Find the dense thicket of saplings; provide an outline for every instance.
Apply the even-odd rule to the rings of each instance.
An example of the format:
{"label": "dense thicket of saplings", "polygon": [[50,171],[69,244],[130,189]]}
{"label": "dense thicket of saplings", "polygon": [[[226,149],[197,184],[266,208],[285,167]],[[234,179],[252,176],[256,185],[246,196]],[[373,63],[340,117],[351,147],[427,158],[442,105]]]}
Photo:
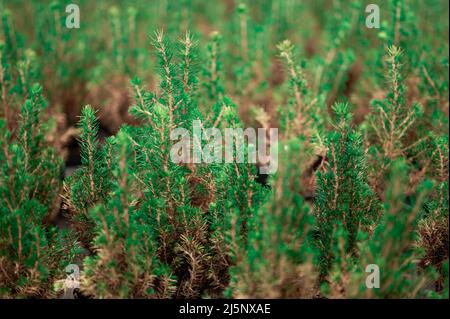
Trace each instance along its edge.
{"label": "dense thicket of saplings", "polygon": [[[365,28],[365,8],[361,1],[228,1],[208,2],[197,0],[96,2],[80,0],[81,28],[66,28],[65,1],[22,1],[0,5],[0,298],[50,298],[60,296],[66,279],[66,266],[73,264],[80,266],[78,295],[95,298],[317,298],[448,298],[448,83],[448,2],[392,0],[383,2],[380,29]],[[276,174],[261,174],[256,163],[174,163],[169,154],[174,143],[169,134],[178,127],[192,133],[192,122],[199,120],[206,129],[278,128],[278,164]],[[379,288],[367,287],[368,269],[380,269]]]}

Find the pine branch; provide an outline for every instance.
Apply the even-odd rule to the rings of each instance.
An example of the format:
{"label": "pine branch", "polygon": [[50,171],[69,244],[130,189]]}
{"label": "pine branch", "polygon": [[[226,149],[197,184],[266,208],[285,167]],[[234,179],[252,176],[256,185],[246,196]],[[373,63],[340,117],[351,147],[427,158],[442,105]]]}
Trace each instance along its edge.
{"label": "pine branch", "polygon": [[368,184],[366,161],[364,155],[362,139],[361,135],[350,126],[351,115],[348,110],[348,105],[343,103],[333,105],[336,118],[334,124],[335,130],[329,133],[327,140],[328,152],[327,157],[328,161],[324,170],[317,173],[317,196],[314,204],[315,208],[317,233],[317,246],[319,250],[318,258],[320,274],[320,281],[326,281],[335,259],[335,254],[332,248],[336,239],[334,234],[340,223],[345,231],[345,254],[352,256],[357,256],[357,235],[360,230],[367,229],[378,217],[378,203],[374,193]]}

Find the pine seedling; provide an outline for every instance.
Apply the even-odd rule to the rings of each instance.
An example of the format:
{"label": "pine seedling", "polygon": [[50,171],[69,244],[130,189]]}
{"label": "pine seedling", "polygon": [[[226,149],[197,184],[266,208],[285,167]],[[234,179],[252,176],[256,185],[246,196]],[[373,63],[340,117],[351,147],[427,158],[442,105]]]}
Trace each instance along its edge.
{"label": "pine seedling", "polygon": [[94,243],[96,250],[96,256],[88,257],[85,261],[85,267],[82,280],[82,291],[98,298],[131,298],[154,297],[159,296],[165,298],[169,297],[170,288],[167,284],[171,282],[170,275],[160,263],[156,257],[155,231],[148,221],[149,217],[145,210],[140,210],[136,203],[132,185],[134,181],[132,164],[130,159],[132,155],[131,141],[125,132],[120,132],[114,142],[120,156],[114,160],[112,173],[114,178],[111,193],[105,203],[91,209],[91,217],[95,224],[96,237]]}
{"label": "pine seedling", "polygon": [[[422,50],[421,46],[427,41],[416,41],[420,34],[416,24],[418,20],[412,8],[416,3],[414,4],[404,0],[389,0],[386,6],[389,10],[389,21],[382,21],[381,28],[378,37],[386,43],[388,47],[395,46],[405,49],[406,55],[404,58],[407,62],[405,74],[409,73],[409,68],[416,68],[418,65],[420,57],[418,53]],[[378,66],[382,64],[383,55],[381,50],[379,50]]]}
{"label": "pine seedling", "polygon": [[20,36],[14,29],[14,21],[11,17],[11,12],[6,8],[2,13],[1,18],[1,22],[4,39],[4,41],[0,40],[0,101],[2,105],[2,112],[6,121],[8,129],[13,133],[17,127],[17,116],[20,112],[21,105],[29,98],[33,84],[38,80],[40,73],[36,57],[36,53],[30,49],[25,49]]}
{"label": "pine seedling", "polygon": [[417,29],[414,22],[417,20],[411,8],[407,6],[407,2],[404,0],[390,0],[391,18],[390,29],[388,33],[388,44],[402,47],[406,44],[410,43],[414,43],[414,41],[410,41],[412,36],[416,35]]}
{"label": "pine seedling", "polygon": [[[232,163],[226,163],[218,176],[221,179],[232,174],[237,176],[230,183],[225,181],[219,182],[219,185],[227,187],[218,193],[221,194],[226,194],[226,200],[224,203],[229,206],[224,207],[224,211],[231,209],[236,209],[247,218],[249,213],[254,209],[253,205],[258,203],[260,199],[264,197],[264,192],[260,185],[256,184],[257,167],[256,165],[245,163],[238,163],[235,161]],[[213,125],[222,129],[231,128],[244,132],[243,124],[238,115],[238,107],[229,97],[225,96],[221,103],[216,104],[214,108]],[[251,150],[249,146],[244,145],[244,141],[240,140],[234,135],[232,141],[236,145],[225,145],[225,153],[229,152],[232,158],[236,159],[237,155],[238,147],[242,147],[244,160]],[[253,199],[258,199],[254,203]],[[228,148],[232,146],[232,150]]]}
{"label": "pine seedling", "polygon": [[[385,99],[381,100],[376,100],[372,101],[373,113],[367,118],[371,128],[374,132],[376,141],[374,146],[370,151],[376,161],[381,166],[373,165],[379,168],[376,173],[379,179],[384,176],[378,172],[385,172],[391,161],[406,155],[408,148],[413,147],[415,144],[407,145],[405,142],[406,135],[413,126],[416,121],[422,114],[420,105],[416,103],[409,107],[406,105],[405,92],[405,87],[402,75],[402,63],[401,65],[402,50],[395,46],[391,46],[388,50],[386,61],[389,67],[388,72],[388,78],[390,86],[390,90]],[[375,182],[378,190],[381,186],[382,180]]]}
{"label": "pine seedling", "polygon": [[318,100],[319,105],[323,105],[330,106],[341,98],[348,76],[349,71],[356,58],[355,53],[350,43],[350,40],[355,30],[359,29],[359,18],[362,11],[362,2],[353,0],[348,3],[348,1],[337,1],[333,2],[332,14],[326,15],[326,20],[323,22],[327,39],[327,44],[325,48],[326,56],[322,57],[317,57],[313,62],[316,68],[315,76],[312,85],[313,90]]}
{"label": "pine seedling", "polygon": [[[209,208],[210,213],[209,218],[211,233],[211,244],[212,248],[210,274],[214,291],[221,293],[228,284],[230,274],[228,272],[229,267],[239,262],[242,252],[238,248],[245,241],[249,231],[248,226],[250,218],[257,210],[265,199],[267,191],[257,181],[257,168],[254,164],[250,164],[233,162],[218,166],[212,166],[211,171],[214,177],[215,193],[214,199]],[[229,128],[243,131],[243,124],[240,120],[237,113],[237,107],[229,97],[225,96],[222,101],[215,105],[213,118],[211,123],[215,127],[222,129],[222,135],[226,134],[224,129]],[[225,153],[236,159],[238,148],[243,147],[242,151],[244,157],[249,155],[249,148],[239,143],[244,142],[233,136],[233,142],[229,141],[234,149],[228,149],[229,144],[225,146]],[[230,180],[227,176],[235,176]]]}
{"label": "pine seedling", "polygon": [[422,167],[420,176],[426,176],[434,181],[434,186],[428,197],[428,201],[425,204],[425,214],[419,222],[418,233],[419,235],[417,244],[424,252],[419,264],[422,269],[432,266],[438,272],[440,276],[435,282],[436,291],[445,293],[445,288],[444,284],[448,277],[448,269],[444,269],[448,266],[449,238],[449,231],[448,227],[449,223],[448,180],[448,136],[437,137],[432,135],[430,137],[430,147],[424,150],[424,156],[427,160]]}
{"label": "pine seedling", "polygon": [[81,151],[81,161],[82,167],[66,180],[64,187],[66,192],[65,196],[67,208],[82,243],[89,247],[93,238],[92,229],[92,222],[89,213],[89,209],[93,207],[98,203],[104,202],[109,192],[110,187],[112,152],[112,146],[109,140],[100,148],[98,140],[98,122],[95,115],[95,112],[91,106],[85,106],[80,117],[79,128],[81,132],[79,139]]}
{"label": "pine seedling", "polygon": [[240,34],[239,32],[240,52],[241,56],[243,60],[248,60],[249,58],[248,32],[248,22],[249,18],[248,13],[248,9],[246,5],[241,3],[237,7],[237,11],[239,22],[239,26]]}
{"label": "pine seedling", "polygon": [[254,70],[254,43],[248,41],[253,38],[254,27],[249,14],[249,9],[246,4],[241,3],[236,8],[233,18],[230,22],[231,24],[230,28],[233,32],[231,36],[233,40],[233,44],[237,50],[232,57],[233,68],[232,69],[232,76],[234,80],[233,87],[233,91],[236,95],[244,97],[245,96],[254,93],[250,89],[250,84],[254,78],[255,73]]}
{"label": "pine seedling", "polygon": [[113,6],[109,11],[109,20],[112,32],[112,54],[114,58],[116,63],[123,68],[124,64],[124,56],[123,52],[121,52],[123,48],[122,44],[121,29],[120,18],[119,14],[120,12],[117,7]]}
{"label": "pine seedling", "polygon": [[7,297],[46,297],[50,295],[52,282],[63,270],[73,257],[74,252],[72,243],[58,234],[55,228],[49,225],[52,216],[59,207],[58,194],[60,187],[61,161],[45,141],[45,135],[46,127],[42,122],[41,114],[45,104],[41,94],[42,90],[38,84],[31,89],[30,97],[25,103],[21,111],[18,129],[19,133],[17,140],[11,138],[11,134],[5,126],[5,121],[1,120],[1,146],[0,161],[1,165],[0,186],[0,269],[0,296]]}
{"label": "pine seedling", "polygon": [[12,64],[12,60],[7,58],[7,50],[5,45],[0,40],[0,101],[2,104],[3,113],[8,129],[12,132],[17,128],[17,118],[16,113],[19,113],[21,103],[23,103],[30,95],[34,81],[38,78],[39,71],[37,67],[36,59],[36,55],[34,51],[29,49],[25,50],[23,57],[16,65]]}
{"label": "pine seedling", "polygon": [[18,55],[17,37],[14,29],[13,20],[11,16],[11,11],[5,8],[2,8],[1,21],[4,40],[6,53],[7,54],[7,58],[14,66],[17,61]]}
{"label": "pine seedling", "polygon": [[[164,37],[162,32],[156,32],[153,40],[160,66],[161,86],[158,94],[145,91],[140,80],[136,78],[132,80],[136,103],[131,109],[131,113],[141,121],[142,125],[134,127],[122,127],[119,134],[126,136],[129,149],[127,153],[127,174],[129,182],[120,182],[123,171],[114,176],[113,183],[119,184],[121,193],[130,194],[130,199],[122,199],[117,211],[127,213],[125,219],[131,218],[131,214],[146,216],[144,226],[149,228],[148,232],[154,242],[148,244],[146,249],[138,240],[129,250],[120,252],[125,259],[130,258],[130,267],[134,265],[133,258],[144,258],[145,252],[153,248],[152,253],[162,266],[156,268],[155,273],[148,269],[148,274],[161,275],[156,281],[153,294],[138,295],[167,298],[171,296],[180,297],[198,297],[208,284],[209,252],[206,211],[210,202],[212,176],[205,167],[172,162],[170,155],[173,142],[170,138],[172,129],[179,128],[191,129],[189,123],[196,119],[202,119],[197,109],[197,81],[191,52],[193,41],[188,33],[182,42],[183,50],[173,51],[173,44]],[[88,291],[97,295],[114,296],[117,292],[121,296],[132,296],[131,292],[126,290],[127,282],[123,278],[118,281],[124,284],[112,291],[104,290],[102,286],[111,287],[106,278],[97,279],[104,267],[96,262],[92,271],[86,271],[86,283],[94,283],[98,280],[103,281],[101,289],[97,289],[95,284],[88,284]],[[102,225],[99,220],[104,214],[102,210],[94,209],[91,214],[97,220],[96,225]],[[111,264],[108,271],[121,275],[123,269],[117,264]],[[105,242],[96,242],[99,251],[114,249]],[[115,223],[111,223],[111,229],[115,229]],[[137,241],[139,236],[132,235]],[[124,153],[118,158],[124,158]],[[113,197],[105,203],[112,201]]]}
{"label": "pine seedling", "polygon": [[[1,23],[4,41],[0,40],[0,58],[3,78],[1,82],[10,88],[9,95],[15,95],[22,100],[17,104],[21,105],[28,96],[32,86],[38,79],[39,71],[37,67],[36,54],[31,48],[25,48],[23,37],[16,29],[15,22],[9,9],[3,8],[3,4],[0,4],[1,18]],[[20,107],[17,107],[15,113],[20,113]],[[8,97],[13,100],[12,96]]]}
{"label": "pine seedling", "polygon": [[165,12],[166,14],[163,21],[167,25],[167,29],[169,37],[175,37],[179,34],[192,27],[192,18],[193,20],[192,12],[194,11],[193,7],[195,2],[191,0],[182,0],[178,1],[168,1],[162,6],[165,6]]}
{"label": "pine seedling", "polygon": [[[210,206],[211,214],[212,232],[212,240],[214,248],[219,254],[214,256],[213,260],[216,264],[212,266],[213,271],[212,275],[214,280],[220,288],[224,289],[228,285],[230,278],[234,277],[241,267],[245,253],[246,242],[249,235],[251,220],[265,200],[268,192],[269,191],[257,182],[257,168],[248,164],[238,164],[234,163],[225,165],[226,167],[216,176],[217,189],[216,201]],[[228,174],[234,174],[235,178],[231,181],[227,178]],[[225,272],[226,278],[220,278],[220,274]],[[236,268],[229,269],[230,265]]]}
{"label": "pine seedling", "polygon": [[434,131],[439,130],[439,133],[448,134],[449,123],[448,119],[449,103],[447,98],[449,93],[449,76],[447,71],[448,69],[448,57],[442,58],[438,56],[429,56],[428,59],[422,59],[420,67],[420,73],[421,81],[420,86],[422,94],[428,97],[426,105],[424,103],[425,114],[429,116]]}
{"label": "pine seedling", "polygon": [[389,67],[388,74],[388,78],[390,86],[390,90],[387,96],[384,100],[374,100],[372,103],[374,112],[373,116],[369,119],[370,123],[376,134],[378,143],[381,145],[381,150],[383,158],[392,160],[404,155],[405,146],[402,140],[417,118],[421,113],[420,105],[416,104],[409,108],[406,104],[405,95],[405,86],[403,82],[401,58],[403,54],[401,48],[392,45],[388,50],[386,61]]}
{"label": "pine seedling", "polygon": [[448,299],[449,297],[449,261],[447,258],[442,264],[442,272],[441,279],[437,283],[436,291],[429,291],[427,296],[428,298],[441,299]]}
{"label": "pine seedling", "polygon": [[[212,280],[212,285],[221,295],[229,280],[228,269],[231,265],[235,265],[241,253],[237,249],[241,239],[246,237],[248,232],[247,226],[252,215],[265,199],[267,191],[257,181],[257,165],[233,162],[218,166],[209,165],[214,178],[215,190],[215,197],[209,208],[210,212],[209,219],[211,226],[211,240],[212,252],[210,276]],[[212,114],[207,121],[208,126],[219,128],[224,136],[227,128],[244,131],[243,124],[238,115],[238,107],[225,93],[220,78],[217,79],[215,102]],[[238,149],[242,146],[242,151],[244,158],[249,155],[249,148],[234,135],[225,148],[225,156],[229,155],[236,160]],[[222,65],[218,55],[216,59],[211,61],[211,65]],[[220,38],[216,37],[217,45],[213,42],[210,47],[218,46]],[[226,176],[235,176],[231,180]]]}
{"label": "pine seedling", "polygon": [[437,215],[444,216],[442,217],[448,216],[449,207],[448,198],[448,185],[449,169],[448,165],[449,157],[449,146],[448,136],[437,136],[433,134],[429,134],[428,138],[429,144],[422,150],[423,156],[427,160],[423,162],[421,173],[422,176],[426,176],[434,181],[435,187],[430,197],[430,201],[427,205],[429,211]]}
{"label": "pine seedling", "polygon": [[34,19],[33,37],[35,41],[33,47],[39,56],[45,56],[45,63],[40,63],[40,69],[39,80],[45,88],[49,101],[50,108],[54,115],[62,110],[66,113],[69,124],[75,124],[76,118],[80,112],[80,107],[87,93],[86,83],[93,78],[87,70],[91,70],[93,65],[97,65],[96,56],[89,51],[94,40],[94,36],[87,32],[78,32],[79,29],[71,29],[66,27],[66,18],[65,7],[68,3],[58,0],[34,5],[35,14]]}
{"label": "pine seedling", "polygon": [[132,74],[137,72],[136,67],[138,54],[138,50],[136,49],[137,41],[137,32],[136,28],[137,10],[133,7],[128,7],[126,11],[126,15],[121,15],[118,7],[114,6],[109,9],[109,22],[112,34],[112,55],[115,64],[119,66],[121,71],[126,74]]}
{"label": "pine seedling", "polygon": [[17,64],[17,83],[16,88],[17,94],[25,98],[29,96],[33,85],[39,78],[41,74],[40,71],[40,67],[37,60],[37,56],[35,51],[30,49],[26,49],[23,54],[23,56]]}
{"label": "pine seedling", "polygon": [[33,176],[28,183],[31,194],[42,203],[51,210],[55,209],[58,203],[55,190],[60,189],[61,160],[47,144],[46,146],[45,135],[46,128],[42,123],[42,110],[46,107],[46,103],[42,96],[42,87],[37,84],[33,86],[30,97],[25,103],[21,110],[21,116],[18,130],[19,134],[18,138],[18,142],[21,146],[24,158],[24,168],[26,172],[30,172]]}
{"label": "pine seedling", "polygon": [[182,87],[180,90],[180,99],[182,104],[174,113],[181,118],[200,118],[200,112],[198,108],[198,75],[199,71],[198,62],[198,53],[196,41],[189,31],[187,31],[183,38],[179,39],[179,46],[180,46],[178,54],[180,61],[177,72],[182,75],[181,83]]}
{"label": "pine seedling", "polygon": [[449,228],[449,221],[448,216],[442,216],[435,214],[431,214],[419,221],[418,232],[417,248],[423,250],[419,264],[420,269],[425,271],[431,266],[437,273],[436,278],[433,278],[434,284],[434,291],[443,294],[448,293],[448,276]]}
{"label": "pine seedling", "polygon": [[310,293],[313,285],[312,262],[307,260],[307,255],[310,250],[307,240],[309,228],[312,222],[309,206],[301,196],[301,173],[297,166],[305,155],[302,148],[304,141],[297,139],[286,144],[278,171],[273,183],[272,191],[266,203],[252,213],[248,218],[247,226],[248,232],[246,236],[234,237],[232,242],[236,258],[235,263],[230,270],[231,278],[229,292],[233,297],[262,298],[290,298],[311,297]]}
{"label": "pine seedling", "polygon": [[[188,33],[182,42],[183,50],[179,50],[177,56],[173,56],[171,43],[159,32],[155,34],[154,43],[159,60],[162,80],[160,98],[151,93],[141,93],[137,86],[137,104],[131,111],[149,124],[144,128],[144,141],[140,133],[132,134],[138,145],[144,145],[144,151],[138,151],[138,155],[142,181],[150,191],[144,194],[148,201],[148,208],[155,217],[153,222],[158,233],[160,259],[164,262],[170,264],[177,277],[177,287],[176,296],[198,297],[204,288],[209,286],[207,275],[209,271],[209,250],[207,226],[207,209],[214,196],[214,183],[212,175],[208,166],[177,163],[173,163],[168,157],[172,143],[169,139],[171,129],[183,128],[192,134],[192,121],[203,119],[197,107],[197,82],[195,68],[196,62],[190,54],[185,53],[192,49],[193,40]],[[176,59],[183,62],[177,67]],[[154,149],[161,150],[155,154]],[[149,141],[148,136],[154,136]]]}
{"label": "pine seedling", "polygon": [[224,90],[222,79],[222,68],[221,51],[222,37],[220,33],[215,31],[210,35],[210,40],[207,46],[206,66],[203,71],[203,85],[206,89],[208,98],[207,102],[220,100],[223,98]]}
{"label": "pine seedling", "polygon": [[5,40],[4,41],[0,40],[0,100],[2,103],[2,109],[8,129],[12,131],[15,126],[15,118],[14,113],[18,111],[19,108],[15,105],[13,98],[13,94],[15,82],[14,69],[16,65],[17,53],[17,48],[14,44],[13,40],[13,36],[11,28],[12,19],[11,18],[11,12],[6,9],[2,13],[1,18],[3,35]]}
{"label": "pine seedling", "polygon": [[[350,298],[354,294],[359,297],[368,298],[416,298],[424,294],[423,289],[434,278],[430,272],[418,272],[416,261],[420,256],[420,252],[414,248],[417,234],[417,223],[422,212],[424,203],[433,186],[431,180],[425,180],[418,188],[410,203],[406,200],[405,187],[407,183],[407,164],[402,160],[397,160],[389,167],[389,182],[386,194],[386,200],[383,206],[383,214],[371,237],[366,244],[362,246],[361,257],[359,267],[359,273],[364,275],[356,278],[356,283],[359,288],[350,293]],[[364,270],[368,264],[374,264],[378,266],[380,273],[379,288],[373,289],[366,288],[366,283]]]}
{"label": "pine seedling", "polygon": [[[70,39],[70,35],[64,25],[65,21],[62,15],[63,9],[63,4],[59,1],[52,1],[46,9],[50,11],[50,15],[40,16],[39,14],[37,23],[39,27],[36,30],[36,36],[48,60],[53,62],[50,64],[56,66],[56,70],[52,70],[52,75],[57,74],[60,80],[55,86],[60,89],[67,85],[67,81],[74,81],[71,77],[74,63],[67,63],[69,53],[67,44]],[[48,72],[51,70],[47,69],[43,72]]]}
{"label": "pine seedling", "polygon": [[0,94],[2,105],[2,109],[8,130],[12,128],[12,110],[10,102],[9,89],[10,76],[9,75],[9,66],[7,58],[7,53],[6,46],[4,42],[0,41],[0,74],[1,96]]}
{"label": "pine seedling", "polygon": [[[246,237],[248,220],[253,213],[255,207],[259,207],[265,196],[265,191],[257,182],[257,167],[253,165],[233,162],[222,165],[210,165],[211,172],[214,180],[215,197],[209,208],[209,220],[211,232],[211,243],[212,251],[209,277],[213,280],[211,293],[221,295],[229,280],[228,269],[230,265],[234,265],[238,259],[237,244],[242,236]],[[212,34],[212,41],[208,47],[210,54],[209,60],[210,72],[205,74],[209,82],[206,86],[210,94],[209,98],[214,102],[213,112],[208,114],[207,126],[221,129],[222,136],[225,136],[225,129],[230,128],[244,131],[243,124],[238,115],[238,106],[225,94],[220,75],[220,68],[221,64],[219,46],[221,38],[219,34]],[[225,147],[225,153],[235,159],[239,147],[242,146],[243,156],[248,156],[248,148],[234,136]],[[231,180],[226,176],[236,176]],[[232,149],[227,148],[231,145]]]}
{"label": "pine seedling", "polygon": [[312,113],[312,108],[317,101],[312,99],[309,94],[308,85],[302,67],[294,62],[294,46],[289,40],[285,40],[278,44],[277,48],[279,52],[279,56],[285,66],[289,81],[289,85],[291,93],[287,105],[279,110],[281,114],[281,121],[280,125],[287,139],[301,135],[310,136],[314,121],[314,116]]}
{"label": "pine seedling", "polygon": [[361,134],[351,127],[350,121],[351,117],[346,103],[339,103],[332,106],[336,117],[333,131],[328,134],[327,141],[328,148],[326,165],[323,170],[317,173],[317,196],[314,204],[317,223],[317,243],[319,251],[318,261],[320,274],[320,281],[326,280],[335,258],[333,251],[335,227],[341,223],[345,230],[345,254],[355,257],[357,253],[357,237],[360,230],[367,229],[377,219],[378,209],[378,204],[374,193],[368,184],[367,175],[367,169]]}

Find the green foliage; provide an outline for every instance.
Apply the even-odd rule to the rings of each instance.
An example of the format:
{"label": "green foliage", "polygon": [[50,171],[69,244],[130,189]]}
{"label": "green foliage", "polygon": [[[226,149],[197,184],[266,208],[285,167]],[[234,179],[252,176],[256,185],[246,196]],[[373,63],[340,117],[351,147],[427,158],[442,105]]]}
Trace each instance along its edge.
{"label": "green foliage", "polygon": [[336,118],[333,131],[328,134],[327,141],[328,151],[327,155],[328,161],[327,165],[323,171],[318,172],[317,179],[317,198],[315,202],[315,207],[317,234],[317,243],[319,250],[318,260],[320,269],[320,280],[325,280],[333,264],[334,253],[332,248],[335,240],[334,235],[337,226],[341,225],[345,230],[345,253],[351,256],[357,256],[357,239],[359,230],[367,229],[377,218],[379,205],[374,192],[368,184],[366,163],[361,134],[353,129],[350,124],[351,116],[348,110],[348,104],[338,103],[333,106]]}
{"label": "green foliage", "polygon": [[210,100],[216,97],[222,98],[224,91],[223,84],[221,83],[222,63],[220,53],[221,55],[221,48],[222,36],[217,32],[213,32],[210,37],[210,41],[207,46],[207,62],[206,66],[203,71],[204,79],[203,84],[208,94],[208,99]]}
{"label": "green foliage", "polygon": [[[101,298],[129,298],[158,297],[166,298],[171,296],[170,288],[171,276],[157,258],[156,251],[155,230],[149,222],[149,216],[146,210],[139,209],[134,195],[131,191],[133,180],[132,162],[130,159],[132,155],[131,141],[125,133],[120,132],[114,140],[114,148],[120,156],[114,159],[112,166],[113,184],[109,195],[104,204],[98,205],[89,212],[95,226],[94,231],[96,235],[94,242],[97,255],[87,258],[84,262],[85,266],[83,288],[88,294]],[[86,107],[85,116],[90,112]]]}
{"label": "green foliage", "polygon": [[419,105],[415,104],[411,107],[407,107],[405,97],[405,86],[401,71],[401,62],[402,52],[400,48],[393,46],[388,49],[386,61],[389,67],[388,72],[389,93],[384,100],[374,100],[372,104],[374,108],[374,115],[369,120],[376,134],[377,140],[381,148],[381,155],[376,158],[382,162],[395,159],[403,155],[405,148],[403,141],[405,135],[414,123],[417,117],[421,116],[421,109]]}
{"label": "green foliage", "polygon": [[[291,98],[286,107],[280,109],[281,117],[281,127],[288,138],[299,135],[300,134],[309,135],[312,115],[310,110],[315,101],[309,102],[310,97],[305,95],[309,94],[308,90],[306,80],[302,70],[299,66],[294,63],[294,52],[293,54],[294,47],[288,39],[276,45],[279,51],[279,55],[286,67],[286,70],[289,76],[289,81],[291,93]],[[292,132],[294,127],[298,130],[293,132]]]}
{"label": "green foliage", "polygon": [[112,167],[112,141],[108,140],[100,149],[98,139],[98,122],[95,116],[95,112],[91,106],[85,106],[82,112],[79,125],[81,132],[79,139],[81,147],[81,161],[82,167],[76,171],[73,175],[68,177],[65,183],[66,193],[66,203],[72,216],[72,220],[82,242],[85,246],[90,247],[90,243],[93,238],[93,233],[89,230],[92,226],[92,221],[89,215],[89,209],[95,206],[99,202],[105,201],[111,187]]}
{"label": "green foliage", "polygon": [[[354,0],[318,1],[253,0],[208,2],[200,0],[77,2],[81,10],[81,29],[66,28],[65,0],[0,2],[0,298],[55,297],[56,284],[65,281],[64,268],[71,262],[81,267],[80,295],[97,298],[312,298],[316,297],[397,298],[448,298],[448,30],[448,1],[391,0],[381,3],[381,29],[365,28],[364,2]],[[277,173],[266,175],[257,171],[263,163],[180,163],[172,160],[174,146],[194,132],[193,121],[201,121],[203,128],[218,128],[223,138],[226,129],[279,128],[279,139],[274,146],[280,149]],[[378,264],[381,274],[380,289],[366,288],[366,265]],[[212,137],[204,137],[189,146],[191,157],[195,146],[211,151]],[[244,158],[251,153],[253,146],[243,146]],[[175,129],[182,129],[184,136],[171,136]],[[238,148],[225,151],[236,159]]]}
{"label": "green foliage", "polygon": [[[310,277],[312,275],[311,262],[307,255],[312,253],[307,240],[309,228],[312,223],[312,217],[309,206],[300,194],[301,189],[300,180],[301,173],[296,166],[304,157],[303,141],[299,139],[288,142],[284,151],[281,155],[284,165],[280,167],[272,185],[273,190],[267,202],[258,209],[254,211],[247,221],[247,235],[242,236],[233,232],[230,239],[237,266],[232,267],[230,271],[231,277],[229,294],[233,297],[262,298],[275,298],[310,297],[310,293],[313,283]],[[238,227],[242,221],[235,217],[232,221],[232,228]]]}
{"label": "green foliage", "polygon": [[[161,78],[160,91],[156,93],[144,91],[141,80],[134,78],[131,83],[135,94],[135,103],[130,112],[141,121],[142,125],[135,127],[123,127],[115,140],[110,143],[120,145],[124,151],[120,152],[115,145],[111,148],[111,165],[104,165],[106,173],[96,173],[96,163],[106,163],[103,159],[96,159],[95,121],[92,109],[86,107],[81,118],[83,167],[75,176],[76,183],[87,189],[80,194],[89,194],[91,178],[99,183],[111,166],[111,192],[105,194],[107,198],[100,200],[102,204],[90,210],[90,217],[94,223],[96,257],[90,258],[86,261],[85,279],[82,286],[90,294],[100,297],[180,297],[197,297],[204,293],[216,294],[226,284],[217,272],[223,272],[224,265],[216,265],[212,261],[216,249],[224,248],[212,245],[210,236],[216,229],[208,224],[221,222],[213,219],[209,207],[213,200],[211,191],[222,186],[221,176],[226,176],[228,169],[178,164],[170,160],[170,151],[174,142],[169,138],[171,130],[176,128],[193,129],[183,123],[203,118],[197,107],[197,79],[195,69],[194,41],[188,33],[181,43],[184,48],[173,52],[174,45],[160,32],[154,34],[154,47],[159,60],[159,69]],[[242,203],[251,203],[251,196],[241,190],[248,185],[249,176],[248,167],[229,167],[245,174],[236,181],[236,200]],[[216,200],[230,209],[237,202],[224,197]],[[219,128],[221,121],[233,121],[237,116],[225,115],[215,120]],[[116,260],[124,260],[124,264],[116,264]],[[223,258],[227,256],[223,253],[217,257]],[[223,193],[232,191],[224,188]],[[123,247],[117,251],[117,244]],[[243,205],[242,210],[250,209]]]}
{"label": "green foliage", "polygon": [[405,187],[408,169],[405,161],[395,161],[389,170],[389,184],[386,194],[386,200],[383,206],[384,213],[372,236],[371,240],[362,248],[360,268],[373,263],[380,267],[380,289],[366,289],[364,278],[360,278],[360,296],[383,298],[416,298],[420,296],[421,290],[433,276],[426,272],[417,273],[417,266],[413,261],[420,257],[420,252],[414,249],[417,225],[426,198],[433,186],[430,180],[425,180],[420,186],[413,199],[407,204],[405,193]]}
{"label": "green foliage", "polygon": [[1,165],[0,186],[0,267],[2,271],[0,277],[0,297],[41,297],[50,295],[52,281],[70,261],[73,256],[72,244],[69,237],[58,233],[56,228],[49,225],[50,217],[58,207],[59,201],[55,189],[60,189],[61,161],[52,148],[45,141],[45,131],[47,126],[43,124],[41,114],[45,106],[41,93],[42,89],[38,84],[32,87],[30,98],[26,100],[21,110],[18,128],[19,134],[16,140],[8,129],[4,120],[0,121],[1,133],[0,143],[1,147],[0,160]]}

